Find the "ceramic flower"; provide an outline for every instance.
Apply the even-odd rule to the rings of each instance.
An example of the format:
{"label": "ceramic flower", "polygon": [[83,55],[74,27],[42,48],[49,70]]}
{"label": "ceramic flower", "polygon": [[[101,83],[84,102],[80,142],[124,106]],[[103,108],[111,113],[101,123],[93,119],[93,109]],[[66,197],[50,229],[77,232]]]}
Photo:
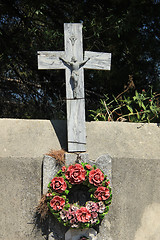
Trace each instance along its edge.
{"label": "ceramic flower", "polygon": [[78,221],[81,222],[86,223],[84,222],[89,222],[90,218],[91,218],[91,214],[89,210],[85,207],[82,207],[76,211],[76,216]]}
{"label": "ceramic flower", "polygon": [[52,210],[59,211],[62,209],[63,209],[64,205],[65,205],[65,201],[64,198],[63,198],[59,196],[55,196],[50,202],[50,206],[54,209]]}
{"label": "ceramic flower", "polygon": [[59,192],[57,193],[61,193],[66,190],[67,186],[67,185],[63,178],[61,177],[54,177],[51,182],[51,184],[50,184],[54,191]]}
{"label": "ceramic flower", "polygon": [[71,184],[79,184],[83,182],[85,180],[86,172],[83,167],[83,166],[79,164],[77,164],[69,166],[65,174],[66,178],[68,179]]}
{"label": "ceramic flower", "polygon": [[95,198],[97,198],[99,200],[106,200],[110,197],[110,193],[108,188],[104,187],[98,187],[94,194]]}
{"label": "ceramic flower", "polygon": [[104,175],[101,171],[100,169],[94,169],[90,171],[89,176],[89,182],[95,186],[97,186],[101,185],[103,180],[104,180]]}

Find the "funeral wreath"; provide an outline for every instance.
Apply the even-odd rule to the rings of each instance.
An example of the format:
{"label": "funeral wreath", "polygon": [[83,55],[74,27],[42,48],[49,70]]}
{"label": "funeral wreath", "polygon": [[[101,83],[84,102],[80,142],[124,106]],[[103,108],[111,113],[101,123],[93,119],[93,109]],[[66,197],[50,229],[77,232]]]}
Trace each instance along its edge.
{"label": "funeral wreath", "polygon": [[[109,180],[105,174],[98,168],[94,164],[94,167],[86,163],[77,164],[71,165],[68,168],[64,166],[62,168],[51,181],[48,185],[48,191],[46,195],[47,199],[47,204],[50,211],[64,226],[68,226],[74,228],[87,228],[91,227],[100,223],[109,210],[109,206],[111,203],[112,196],[112,192]],[[78,201],[74,203],[70,201],[69,197],[71,193],[76,185],[83,188],[85,186],[89,195],[89,200],[84,203],[86,204],[80,205]]]}

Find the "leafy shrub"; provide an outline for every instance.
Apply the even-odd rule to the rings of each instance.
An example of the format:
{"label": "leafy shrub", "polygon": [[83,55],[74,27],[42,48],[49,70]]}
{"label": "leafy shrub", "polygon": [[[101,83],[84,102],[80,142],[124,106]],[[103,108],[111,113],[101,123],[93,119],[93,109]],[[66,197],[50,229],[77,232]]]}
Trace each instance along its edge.
{"label": "leafy shrub", "polygon": [[127,96],[125,92],[125,94],[121,94],[117,97],[113,96],[111,100],[106,93],[105,98],[100,100],[101,107],[96,110],[90,110],[91,114],[89,115],[96,121],[117,121],[138,122],[159,122],[160,112],[159,98],[160,94],[154,93],[153,92],[151,87],[150,88],[147,92],[144,88],[141,93],[136,90],[134,96]]}

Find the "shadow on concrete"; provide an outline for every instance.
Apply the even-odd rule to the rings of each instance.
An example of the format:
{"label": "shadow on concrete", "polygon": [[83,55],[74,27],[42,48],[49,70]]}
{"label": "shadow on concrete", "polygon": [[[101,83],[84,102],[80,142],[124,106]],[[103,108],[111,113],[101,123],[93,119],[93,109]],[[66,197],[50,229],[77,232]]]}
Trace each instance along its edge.
{"label": "shadow on concrete", "polygon": [[51,120],[51,123],[54,129],[60,144],[62,149],[66,150],[67,152],[67,121],[65,120]]}
{"label": "shadow on concrete", "polygon": [[45,240],[53,239],[58,240],[65,240],[65,234],[68,229],[69,228],[65,227],[60,223],[50,214],[42,221],[41,216],[38,212],[35,212],[34,217],[34,230],[41,231],[41,233]]}
{"label": "shadow on concrete", "polygon": [[42,222],[41,217],[39,213],[37,212],[35,212],[34,215],[33,219],[34,223],[34,231],[38,230],[36,231],[39,231],[40,230],[42,235],[44,238],[44,239],[48,240],[49,230],[49,226],[48,228],[49,224],[49,218],[48,218],[43,221]]}

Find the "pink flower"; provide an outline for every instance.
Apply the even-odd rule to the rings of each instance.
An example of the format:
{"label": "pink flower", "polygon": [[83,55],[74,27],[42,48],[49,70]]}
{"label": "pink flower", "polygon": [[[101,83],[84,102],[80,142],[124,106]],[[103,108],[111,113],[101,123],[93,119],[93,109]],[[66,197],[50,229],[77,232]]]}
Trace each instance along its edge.
{"label": "pink flower", "polygon": [[62,172],[65,172],[66,171],[66,167],[64,165],[62,168]]}
{"label": "pink flower", "polygon": [[98,207],[98,211],[99,213],[103,213],[104,212],[106,207],[104,203],[101,201],[97,203]]}
{"label": "pink flower", "polygon": [[96,223],[98,219],[98,215],[97,212],[92,212],[91,215],[91,221],[90,219],[91,223],[92,224]]}
{"label": "pink flower", "polygon": [[150,102],[153,100],[149,99],[149,103]]}
{"label": "pink flower", "polygon": [[90,183],[95,185],[96,186],[102,185],[101,184],[104,179],[104,175],[101,171],[100,169],[95,169],[94,171],[94,169],[90,171],[89,176],[89,181]]}
{"label": "pink flower", "polygon": [[60,216],[63,221],[65,222],[69,221],[68,220],[66,215],[67,211],[62,209],[60,212]]}
{"label": "pink flower", "polygon": [[81,222],[86,223],[84,222],[89,222],[90,218],[91,218],[91,214],[89,210],[85,207],[82,207],[76,211],[76,216],[78,221]]}
{"label": "pink flower", "polygon": [[92,201],[88,201],[86,205],[86,207],[90,212],[94,212],[98,211],[98,204]]}
{"label": "pink flower", "polygon": [[66,178],[68,179],[71,184],[79,184],[83,182],[85,180],[86,172],[83,167],[80,164],[77,164],[69,166],[65,174]]}
{"label": "pink flower", "polygon": [[52,180],[50,185],[53,189],[55,191],[59,193],[61,193],[66,190],[67,186],[67,184],[66,183],[62,177],[54,177]]}
{"label": "pink flower", "polygon": [[94,194],[95,198],[97,198],[99,200],[106,200],[110,197],[110,193],[108,188],[104,187],[98,187]]}
{"label": "pink flower", "polygon": [[66,211],[65,210],[65,215],[67,220],[70,220],[70,224],[72,219],[74,219],[72,222],[74,221],[75,224],[76,218],[76,212],[79,208],[77,206],[71,205],[69,209]]}
{"label": "pink flower", "polygon": [[92,212],[91,215],[92,218],[97,218],[98,215],[97,212]]}
{"label": "pink flower", "polygon": [[57,196],[55,196],[50,202],[50,206],[54,209],[52,210],[59,211],[62,209],[63,209],[63,208],[65,204],[65,202],[64,198]]}

